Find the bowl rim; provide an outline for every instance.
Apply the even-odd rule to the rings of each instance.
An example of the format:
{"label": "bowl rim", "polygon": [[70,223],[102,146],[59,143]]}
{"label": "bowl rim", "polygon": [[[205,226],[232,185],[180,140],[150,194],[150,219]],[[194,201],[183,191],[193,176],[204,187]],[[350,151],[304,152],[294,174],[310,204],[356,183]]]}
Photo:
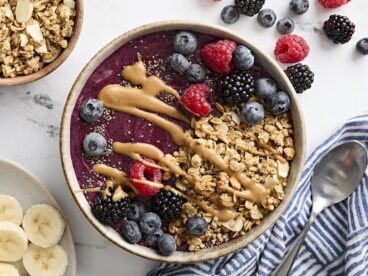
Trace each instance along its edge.
{"label": "bowl rim", "polygon": [[76,0],[76,12],[75,23],[73,33],[66,48],[62,50],[61,54],[53,61],[44,67],[40,70],[31,74],[23,76],[19,76],[11,78],[0,78],[0,86],[12,86],[30,83],[40,79],[46,76],[58,68],[67,59],[74,49],[79,39],[81,31],[83,25],[84,11],[84,4],[83,0]]}
{"label": "bowl rim", "polygon": [[[119,247],[133,254],[151,260],[169,263],[193,263],[217,258],[234,252],[244,247],[256,239],[274,224],[281,215],[290,201],[298,185],[302,171],[305,158],[306,148],[306,137],[304,119],[294,88],[280,66],[273,58],[243,37],[225,28],[215,25],[206,24],[194,21],[180,20],[170,20],[146,24],[133,29],[119,36],[107,44],[87,63],[78,76],[72,87],[65,104],[61,121],[60,140],[60,153],[63,171],[70,191],[78,207],[82,212],[86,218],[93,226],[97,230],[106,238]],[[288,192],[281,204],[268,216],[264,219],[260,225],[255,227],[244,236],[228,241],[223,244],[194,252],[180,252],[178,251],[170,256],[162,256],[152,249],[139,245],[133,245],[126,242],[119,236],[115,230],[103,225],[94,218],[89,208],[89,204],[85,198],[83,193],[77,194],[74,192],[73,183],[78,190],[79,186],[75,173],[70,154],[70,132],[71,116],[75,107],[75,103],[83,87],[91,74],[100,64],[104,60],[128,41],[146,34],[162,31],[177,30],[184,30],[182,29],[197,32],[201,32],[220,37],[232,39],[240,43],[247,45],[257,56],[262,58],[261,63],[265,63],[272,68],[267,68],[268,72],[275,78],[278,77],[277,82],[282,82],[281,88],[289,93],[292,103],[291,110],[294,127],[294,133],[297,133],[296,149],[297,153],[295,158],[292,162],[292,172],[288,177],[288,184],[286,188]],[[82,205],[87,203],[86,208]]]}

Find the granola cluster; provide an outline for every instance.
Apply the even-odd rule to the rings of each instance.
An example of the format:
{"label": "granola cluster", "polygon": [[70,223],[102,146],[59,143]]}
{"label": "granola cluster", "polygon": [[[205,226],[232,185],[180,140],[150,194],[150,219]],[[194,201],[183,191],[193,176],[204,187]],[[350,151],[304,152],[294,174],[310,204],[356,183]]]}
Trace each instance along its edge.
{"label": "granola cluster", "polygon": [[68,39],[72,36],[74,27],[74,20],[76,15],[75,4],[74,0],[0,0],[0,77],[7,78],[31,74],[41,69],[41,68],[55,60],[68,45]]}
{"label": "granola cluster", "polygon": [[[219,171],[213,164],[203,159],[186,148],[182,148],[167,157],[178,163],[183,170],[200,180],[194,188],[182,177],[176,178],[175,188],[187,197],[191,197],[206,203],[214,208],[219,205],[238,214],[233,220],[221,223],[218,218],[204,211],[189,200],[183,207],[183,213],[181,217],[169,225],[169,232],[174,235],[178,246],[185,242],[189,244],[189,251],[195,251],[210,246],[219,244],[236,237],[244,235],[255,225],[259,225],[264,215],[274,210],[284,198],[284,189],[289,171],[289,161],[293,159],[295,154],[293,142],[293,129],[291,121],[287,114],[279,116],[266,115],[263,123],[249,127],[242,123],[237,110],[232,110],[222,107],[222,117],[207,117],[192,121],[192,128],[186,132],[203,145],[217,153],[228,163],[232,170],[244,172],[252,181],[263,184],[271,191],[269,196],[263,203],[258,205],[253,202],[237,197],[230,193],[226,192],[226,187],[230,187],[238,191],[244,191],[244,187],[234,178],[230,178],[226,172]],[[197,214],[204,218],[209,224],[209,230],[201,237],[190,237],[186,234],[185,225],[188,218]],[[172,176],[167,172],[164,177],[168,179]]]}

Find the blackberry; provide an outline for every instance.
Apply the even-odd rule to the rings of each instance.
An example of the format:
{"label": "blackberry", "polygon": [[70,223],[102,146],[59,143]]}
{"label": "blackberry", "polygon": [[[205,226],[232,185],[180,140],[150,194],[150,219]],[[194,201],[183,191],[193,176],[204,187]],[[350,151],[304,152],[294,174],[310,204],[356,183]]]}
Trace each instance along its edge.
{"label": "blackberry", "polygon": [[[126,218],[131,206],[131,202],[129,198],[124,198],[118,201],[113,201],[112,196],[105,197],[101,194],[101,192],[91,206],[93,215],[99,220],[102,224],[109,225],[116,223]],[[110,188],[110,193],[113,194],[114,190]]]}
{"label": "blackberry", "polygon": [[336,44],[343,44],[349,42],[352,37],[355,31],[355,25],[348,17],[339,15],[331,15],[328,20],[324,22],[324,24],[323,29],[329,39],[333,41]]}
{"label": "blackberry", "polygon": [[310,89],[314,80],[314,74],[311,70],[308,65],[304,65],[300,63],[297,64],[289,67],[284,71],[290,80],[294,87],[297,93],[302,93],[306,90]]}
{"label": "blackberry", "polygon": [[239,9],[239,11],[240,13],[251,17],[257,14],[262,8],[265,2],[265,0],[235,0],[235,4]]}
{"label": "blackberry", "polygon": [[220,83],[220,90],[217,91],[219,100],[222,103],[230,106],[234,106],[241,103],[247,102],[250,97],[255,94],[255,81],[253,76],[246,71],[238,71],[233,74],[225,76]]}
{"label": "blackberry", "polygon": [[161,220],[165,222],[169,222],[174,220],[176,219],[181,215],[182,211],[182,206],[186,201],[184,198],[170,191],[166,190],[163,189],[156,194],[152,200],[152,211],[156,213],[160,216]]}

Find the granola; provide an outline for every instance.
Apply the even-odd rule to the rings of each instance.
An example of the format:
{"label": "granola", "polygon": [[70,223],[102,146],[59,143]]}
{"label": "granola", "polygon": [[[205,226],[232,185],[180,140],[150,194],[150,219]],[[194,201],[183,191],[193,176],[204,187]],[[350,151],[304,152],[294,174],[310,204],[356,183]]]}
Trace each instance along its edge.
{"label": "granola", "polygon": [[7,78],[31,74],[38,71],[49,63],[53,62],[68,45],[68,41],[73,33],[76,13],[74,0],[0,0],[0,77]]}

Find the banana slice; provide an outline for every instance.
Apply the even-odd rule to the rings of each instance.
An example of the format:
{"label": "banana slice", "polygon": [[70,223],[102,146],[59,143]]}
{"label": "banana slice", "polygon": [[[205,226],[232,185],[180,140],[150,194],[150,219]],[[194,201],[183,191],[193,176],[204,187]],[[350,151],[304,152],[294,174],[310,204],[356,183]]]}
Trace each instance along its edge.
{"label": "banana slice", "polygon": [[33,244],[30,244],[26,253],[23,258],[23,263],[28,273],[32,276],[62,276],[65,272],[68,265],[68,260],[67,255],[65,251],[61,246],[57,245],[46,249],[37,246]]}
{"label": "banana slice", "polygon": [[33,206],[27,210],[24,216],[22,225],[27,236],[30,241],[34,244],[38,246],[43,248],[47,248],[52,246],[58,243],[62,237],[65,227],[65,223],[63,217],[59,211],[53,207],[49,205],[45,204],[38,204]]}
{"label": "banana slice", "polygon": [[20,260],[23,256],[27,250],[28,242],[26,235],[22,228],[10,222],[0,222],[0,261],[5,262],[14,262]]}
{"label": "banana slice", "polygon": [[0,276],[20,276],[19,272],[18,271],[15,266],[14,266],[10,264],[0,263]]}
{"label": "banana slice", "polygon": [[23,216],[23,211],[21,206],[19,202],[13,197],[8,195],[0,194],[0,221],[6,221],[11,222],[19,226],[21,224]]}

